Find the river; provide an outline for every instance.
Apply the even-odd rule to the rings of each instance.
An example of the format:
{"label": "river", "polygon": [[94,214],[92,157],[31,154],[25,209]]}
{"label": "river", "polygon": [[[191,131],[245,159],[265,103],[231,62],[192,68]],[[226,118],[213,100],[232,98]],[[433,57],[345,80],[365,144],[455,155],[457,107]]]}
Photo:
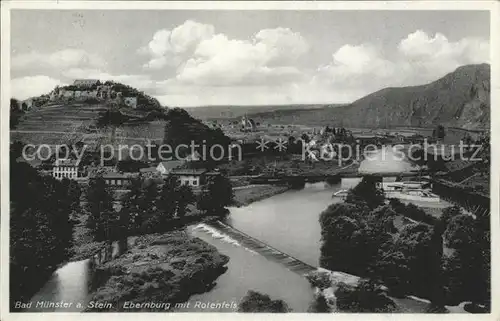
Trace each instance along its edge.
{"label": "river", "polygon": [[[359,179],[343,179],[341,184],[331,185],[324,183],[307,184],[302,190],[291,190],[240,208],[230,208],[230,215],[226,223],[241,231],[313,266],[318,266],[320,251],[320,234],[319,215],[329,205],[339,200],[332,199],[332,194],[336,191],[356,185]],[[204,225],[188,227],[190,233],[215,246],[220,252],[229,256],[228,270],[218,278],[216,286],[209,292],[193,296],[186,307],[179,311],[235,311],[230,309],[207,310],[200,307],[195,303],[237,303],[250,289],[270,295],[274,299],[283,299],[294,312],[306,312],[313,298],[313,289],[305,278],[282,265],[246,248],[237,241],[217,230]],[[55,272],[52,278],[33,299],[54,300],[54,301],[63,299],[70,302],[83,302],[88,298],[88,261],[71,262]],[[405,171],[411,168],[410,164],[400,160],[394,160],[391,150],[379,150],[369,154],[367,158],[360,164],[360,171],[371,172]]]}

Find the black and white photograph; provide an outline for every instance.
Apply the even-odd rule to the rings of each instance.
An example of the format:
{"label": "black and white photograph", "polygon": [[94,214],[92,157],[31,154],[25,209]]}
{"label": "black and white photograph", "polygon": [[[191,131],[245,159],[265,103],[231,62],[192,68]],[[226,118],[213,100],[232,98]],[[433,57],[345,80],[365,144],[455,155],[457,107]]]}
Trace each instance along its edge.
{"label": "black and white photograph", "polygon": [[97,313],[140,313],[209,314],[217,320],[216,313],[305,313],[304,320],[317,314],[481,314],[491,320],[499,317],[495,300],[494,235],[498,235],[498,161],[493,150],[500,117],[492,112],[492,104],[500,89],[494,47],[499,45],[497,1],[408,3],[356,2],[341,7],[339,2],[194,2],[145,2],[143,7],[119,1],[2,1],[2,184],[2,319]]}

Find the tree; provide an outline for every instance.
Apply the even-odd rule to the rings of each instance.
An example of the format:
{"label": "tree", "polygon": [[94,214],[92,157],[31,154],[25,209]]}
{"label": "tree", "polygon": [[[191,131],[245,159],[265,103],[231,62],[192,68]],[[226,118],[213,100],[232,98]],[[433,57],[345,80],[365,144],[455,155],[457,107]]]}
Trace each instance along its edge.
{"label": "tree", "polygon": [[156,201],[158,198],[158,186],[154,180],[145,180],[142,185],[143,185],[143,189],[138,199],[137,207],[138,211],[136,226],[140,227],[142,232],[147,232],[157,225],[160,221],[156,206]]}
{"label": "tree", "polygon": [[61,181],[61,183],[66,190],[67,190],[68,198],[67,200],[73,213],[79,212],[80,208],[80,199],[82,192],[80,185],[76,182],[76,181],[65,178]]}
{"label": "tree", "polygon": [[234,196],[231,183],[227,177],[220,175],[215,175],[208,178],[208,180],[203,189],[197,204],[198,209],[202,211],[207,215],[220,216],[225,216],[227,212],[226,206],[232,204]]}
{"label": "tree", "polygon": [[184,217],[187,211],[188,205],[193,204],[195,201],[195,196],[190,186],[184,185],[180,185],[176,191],[176,198],[177,202],[176,206],[177,212],[177,216],[180,218]]}
{"label": "tree", "polygon": [[447,228],[449,222],[456,216],[460,215],[461,213],[461,209],[459,206],[455,205],[454,206],[450,206],[442,210],[442,214],[440,218],[444,228],[446,229],[446,226]]}
{"label": "tree", "polygon": [[396,306],[394,302],[382,292],[380,288],[368,280],[362,280],[355,286],[351,286],[344,283],[340,282],[335,292],[337,307],[340,311],[347,312],[391,312],[395,310]]}
{"label": "tree", "polygon": [[73,243],[72,234],[73,223],[70,217],[74,199],[69,192],[67,186],[50,176],[41,176],[36,170],[26,163],[16,161],[21,144],[11,144],[10,181],[10,254],[10,303],[13,308],[16,301],[26,302],[43,284],[57,267],[61,263],[67,260],[70,256]]}
{"label": "tree", "polygon": [[376,179],[373,177],[365,176],[360,183],[353,188],[349,190],[348,194],[346,198],[345,202],[359,205],[366,204],[369,208],[373,209],[379,206],[384,204],[385,199],[384,195],[382,191],[376,187]]}
{"label": "tree", "polygon": [[15,129],[19,123],[19,121],[24,113],[24,111],[20,110],[19,106],[20,102],[16,99],[12,98],[10,100],[10,129]]}
{"label": "tree", "polygon": [[478,217],[474,218],[468,215],[459,215],[452,218],[445,232],[445,239],[447,244],[454,249],[453,254],[445,259],[444,266],[444,274],[448,291],[449,301],[456,303],[464,301],[472,301],[474,305],[478,303],[485,304],[489,310],[491,302],[491,256],[489,222],[489,217]]}
{"label": "tree", "polygon": [[268,295],[253,291],[250,290],[242,299],[240,303],[238,308],[238,312],[261,312],[282,313],[291,311],[286,303],[282,300],[272,300]]}
{"label": "tree", "polygon": [[165,180],[160,194],[157,200],[157,207],[161,212],[163,217],[162,221],[174,218],[176,216],[180,218],[184,217],[187,211],[188,205],[195,203],[195,196],[190,186],[186,185],[181,185],[177,177],[169,175]]}
{"label": "tree", "polygon": [[116,136],[116,132],[117,128],[121,126],[125,122],[130,119],[118,110],[116,106],[112,106],[104,112],[99,114],[99,118],[97,120],[96,124],[97,128],[111,128],[110,140],[111,144],[114,144]]}
{"label": "tree", "polygon": [[140,206],[142,194],[142,188],[143,182],[141,177],[138,177],[131,180],[129,187],[129,191],[122,197],[122,211],[127,211],[124,215],[129,218],[129,230],[137,230],[141,225],[142,221],[141,210]]}
{"label": "tree", "polygon": [[321,293],[316,296],[316,297],[312,303],[308,310],[308,312],[313,313],[326,313],[331,312],[331,310],[324,295]]}
{"label": "tree", "polygon": [[449,248],[459,249],[463,248],[475,242],[475,239],[478,238],[477,231],[475,227],[475,219],[470,215],[466,214],[462,214],[453,217],[447,226],[444,236],[446,244]]}
{"label": "tree", "polygon": [[132,159],[127,159],[125,160],[119,160],[117,164],[117,167],[118,171],[123,172],[139,172],[141,168],[145,168],[149,166],[146,162],[134,160]]}
{"label": "tree", "polygon": [[113,198],[112,193],[107,186],[102,176],[97,176],[95,179],[91,180],[87,189],[87,210],[89,214],[87,225],[91,230],[96,241],[111,241],[110,229],[115,218],[115,211],[113,205]]}
{"label": "tree", "polygon": [[354,242],[354,233],[361,228],[359,223],[353,218],[343,216],[339,216],[323,221],[328,223],[322,226],[322,238],[320,264],[321,267],[331,270],[337,270],[352,273],[356,267],[354,266],[355,258],[352,254],[356,248],[356,244]]}
{"label": "tree", "polygon": [[10,101],[10,112],[19,110],[19,101],[17,99],[13,98],[11,98]]}
{"label": "tree", "polygon": [[[398,251],[402,253],[406,261],[404,266],[407,270],[408,274],[402,274],[400,278],[407,278],[402,283],[408,285],[407,292],[426,297],[429,297],[429,288],[428,284],[429,280],[435,280],[437,271],[439,271],[440,259],[442,252],[442,243],[437,249],[436,244],[434,230],[431,226],[424,224],[410,224],[405,227],[400,234],[394,246],[394,251]],[[425,265],[425,269],[421,268]]]}
{"label": "tree", "polygon": [[165,180],[158,198],[156,202],[156,206],[160,212],[161,222],[165,222],[175,217],[177,204],[177,190],[180,184],[178,178],[174,176],[169,175]]}
{"label": "tree", "polygon": [[408,292],[411,273],[407,258],[405,254],[401,250],[392,248],[381,256],[381,257],[377,263],[377,274],[376,279],[382,281],[390,290],[392,295],[398,297],[403,296]]}
{"label": "tree", "polygon": [[[377,263],[382,253],[392,246],[392,236],[390,233],[394,231],[394,226],[392,221],[395,214],[390,207],[386,206],[372,211],[366,206],[359,206],[347,203],[338,203],[330,205],[320,216],[321,234],[321,247],[320,266],[332,270],[338,270],[359,275],[369,276],[376,274]],[[356,256],[351,254],[356,252]]]}

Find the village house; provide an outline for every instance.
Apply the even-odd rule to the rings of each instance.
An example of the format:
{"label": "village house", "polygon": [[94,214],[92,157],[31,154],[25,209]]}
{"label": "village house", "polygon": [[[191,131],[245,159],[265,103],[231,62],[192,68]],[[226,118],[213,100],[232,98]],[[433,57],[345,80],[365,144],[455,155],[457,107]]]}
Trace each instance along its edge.
{"label": "village house", "polygon": [[97,85],[101,82],[97,79],[76,79],[78,80],[74,80],[73,85],[76,86],[85,88],[86,87],[91,87],[95,85]]}
{"label": "village house", "polygon": [[179,160],[171,160],[169,161],[165,161],[161,162],[157,165],[156,170],[162,175],[166,175],[170,174],[172,170],[181,166],[185,163],[184,162]]}
{"label": "village house", "polygon": [[132,177],[128,175],[122,173],[114,172],[110,172],[103,174],[103,178],[108,186],[115,187],[128,186],[131,181]]}
{"label": "village house", "polygon": [[209,172],[205,169],[173,169],[170,174],[178,178],[181,185],[186,185],[196,189],[200,187],[206,183],[208,176],[215,175],[219,173],[213,172]]}
{"label": "village house", "polygon": [[162,176],[161,175],[157,169],[156,167],[145,167],[147,168],[143,168],[139,169],[140,175],[141,175],[145,178],[156,178],[160,176]]}
{"label": "village house", "polygon": [[68,159],[57,159],[54,163],[52,174],[53,177],[57,179],[61,179],[65,178],[72,179],[76,179],[78,178],[79,168],[79,162],[78,160]]}
{"label": "village house", "polygon": [[201,160],[202,158],[200,154],[196,151],[194,151],[194,152],[187,156],[184,160],[187,162],[196,162]]}

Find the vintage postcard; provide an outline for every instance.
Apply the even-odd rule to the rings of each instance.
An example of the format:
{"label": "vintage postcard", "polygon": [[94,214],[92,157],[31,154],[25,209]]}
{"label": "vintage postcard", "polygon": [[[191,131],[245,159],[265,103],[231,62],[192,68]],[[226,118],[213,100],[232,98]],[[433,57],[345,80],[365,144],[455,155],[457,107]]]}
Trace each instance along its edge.
{"label": "vintage postcard", "polygon": [[494,1],[430,2],[232,2],[2,1],[2,99],[1,136],[2,320],[90,318],[201,318],[255,318],[255,313],[273,313],[273,318],[347,318],[398,319],[407,317],[498,320],[498,254],[498,156],[499,111],[491,107],[498,98],[499,4]]}

